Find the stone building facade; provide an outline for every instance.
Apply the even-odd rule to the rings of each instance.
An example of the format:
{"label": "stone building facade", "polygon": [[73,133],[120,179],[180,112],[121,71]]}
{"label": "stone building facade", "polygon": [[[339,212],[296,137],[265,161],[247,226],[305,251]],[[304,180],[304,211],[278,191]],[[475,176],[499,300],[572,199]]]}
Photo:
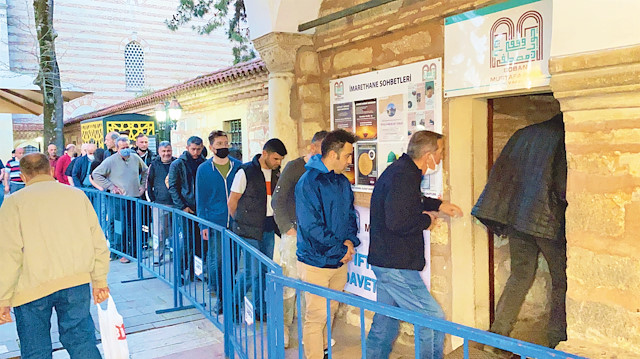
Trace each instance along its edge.
{"label": "stone building facade", "polygon": [[154,108],[159,104],[176,99],[183,108],[182,115],[175,128],[171,132],[171,139],[174,155],[178,156],[185,150],[187,138],[194,135],[202,138],[208,147],[207,136],[213,130],[238,131],[230,127],[232,123],[240,125],[242,131],[239,143],[236,147],[240,150],[244,161],[248,161],[252,155],[260,152],[264,143],[268,140],[268,115],[267,82],[268,72],[264,63],[257,59],[249,62],[222,69],[155,92],[148,95],[120,103],[70,119],[65,125],[65,139],[80,142],[81,136],[80,123],[85,120],[111,115],[127,113],[137,113],[155,117]]}
{"label": "stone building facade", "polygon": [[[491,321],[491,309],[508,274],[505,242],[489,237],[484,227],[474,221],[468,214],[485,185],[491,158],[495,158],[510,135],[521,127],[544,119],[545,115],[558,110],[564,112],[568,166],[568,197],[567,228],[568,280],[567,307],[569,340],[558,348],[590,357],[640,357],[640,342],[637,300],[640,290],[635,269],[640,265],[637,248],[640,211],[640,129],[637,94],[640,83],[638,74],[640,34],[632,15],[640,4],[625,0],[604,4],[597,1],[554,0],[550,67],[551,84],[543,87],[444,99],[443,105],[443,132],[446,136],[445,181],[444,198],[460,205],[467,215],[461,219],[442,222],[432,235],[432,292],[444,309],[448,320],[487,330]],[[270,135],[282,138],[289,147],[296,146],[302,152],[313,131],[330,128],[329,80],[444,56],[444,17],[505,2],[492,0],[457,0],[442,2],[397,0],[320,25],[310,32],[299,33],[296,27],[284,28],[262,24],[254,44],[270,70],[269,102]],[[545,317],[549,278],[541,261],[541,270],[520,316],[521,338],[537,341],[533,328]],[[306,16],[308,21],[362,4],[365,0],[317,0],[308,6],[320,11]],[[532,115],[525,109],[537,104],[550,111]],[[369,195],[360,193],[355,197],[358,205],[368,205]],[[456,337],[448,343],[448,351],[462,344]],[[493,139],[488,133],[490,112],[493,112]],[[280,129],[283,123],[296,130],[288,133]],[[494,248],[494,263],[489,262],[489,247]],[[495,280],[492,302],[491,277]],[[260,21],[250,13],[249,21]]]}

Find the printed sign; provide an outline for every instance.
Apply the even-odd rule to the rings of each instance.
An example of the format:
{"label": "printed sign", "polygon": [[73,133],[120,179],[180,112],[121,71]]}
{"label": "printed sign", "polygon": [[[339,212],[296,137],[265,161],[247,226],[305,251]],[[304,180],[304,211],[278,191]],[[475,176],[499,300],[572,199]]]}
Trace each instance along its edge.
{"label": "printed sign", "polygon": [[[332,129],[352,130],[360,139],[355,145],[353,166],[344,173],[352,184],[354,191],[371,192],[381,173],[404,153],[411,136],[417,131],[426,130],[442,133],[442,116],[441,59],[435,59],[347,77],[330,81],[332,95],[330,99]],[[442,182],[442,172],[433,176],[432,181]],[[431,190],[430,195],[441,197],[442,193],[435,193]],[[443,188],[441,184],[432,188]]]}
{"label": "printed sign", "polygon": [[202,259],[197,256],[194,256],[194,274],[199,277],[201,277],[203,273],[203,264]]}
{"label": "printed sign", "polygon": [[248,297],[244,296],[244,319],[248,326],[254,324],[255,319],[254,316],[255,314],[253,305],[251,301]]}
{"label": "printed sign", "polygon": [[551,39],[552,0],[512,0],[503,3],[445,18],[445,97],[450,97],[510,90],[547,86],[550,80],[548,67]]}

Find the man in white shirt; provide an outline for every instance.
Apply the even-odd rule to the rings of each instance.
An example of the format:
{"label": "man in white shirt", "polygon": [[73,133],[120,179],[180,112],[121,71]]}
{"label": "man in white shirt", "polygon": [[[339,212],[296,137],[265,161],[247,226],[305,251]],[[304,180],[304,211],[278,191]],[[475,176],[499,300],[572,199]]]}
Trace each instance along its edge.
{"label": "man in white shirt", "polygon": [[[258,249],[268,257],[273,258],[275,234],[280,234],[274,220],[271,197],[276,187],[280,173],[279,169],[282,161],[287,153],[285,145],[278,139],[273,138],[265,143],[262,153],[255,156],[251,162],[243,164],[234,179],[228,203],[229,214],[234,218],[233,227],[233,232],[244,238],[249,244]],[[243,296],[251,287],[260,288],[260,281],[264,281],[264,275],[259,275],[253,271],[258,265],[257,261],[250,261],[245,254],[244,271],[252,270],[249,274],[252,278],[252,283],[244,283],[245,274],[241,271],[236,280],[235,290],[243,290]],[[253,291],[253,305],[259,316],[266,313],[266,298],[264,294]],[[266,268],[260,265],[262,274],[266,273]],[[267,288],[263,282],[261,288]],[[256,298],[262,298],[258,302]]]}

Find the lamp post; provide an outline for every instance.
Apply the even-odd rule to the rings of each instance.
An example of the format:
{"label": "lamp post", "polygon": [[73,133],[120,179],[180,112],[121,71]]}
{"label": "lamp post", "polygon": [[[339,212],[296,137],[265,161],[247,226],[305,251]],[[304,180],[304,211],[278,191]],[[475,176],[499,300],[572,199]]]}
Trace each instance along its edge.
{"label": "lamp post", "polygon": [[177,99],[173,98],[170,102],[166,101],[155,106],[154,110],[157,123],[158,123],[159,141],[168,140],[170,143],[171,139],[171,130],[176,128],[177,121],[181,118],[182,112],[182,108]]}

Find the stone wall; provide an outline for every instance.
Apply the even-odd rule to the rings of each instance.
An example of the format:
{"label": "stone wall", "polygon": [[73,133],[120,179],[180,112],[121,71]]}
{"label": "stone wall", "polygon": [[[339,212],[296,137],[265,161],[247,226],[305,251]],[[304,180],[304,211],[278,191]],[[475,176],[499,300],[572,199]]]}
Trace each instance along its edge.
{"label": "stone wall", "polygon": [[[560,112],[560,106],[557,100],[551,95],[531,95],[499,98],[493,100],[493,162],[497,159],[510,137],[518,130],[529,125],[541,122],[549,119]],[[546,344],[545,330],[550,308],[549,303],[551,280],[547,263],[543,256],[539,255],[539,262],[535,280],[526,298],[511,336],[516,338],[541,344]],[[495,302],[497,302],[503,290],[510,273],[510,260],[509,243],[507,239],[494,236],[494,280]]]}
{"label": "stone wall", "polygon": [[589,357],[606,358],[636,358],[640,356],[640,178],[640,46],[555,58],[550,61],[552,89],[564,112],[568,166],[567,253],[568,259],[567,266],[568,285],[567,300],[568,342],[560,344],[560,348]]}
{"label": "stone wall", "polygon": [[[499,1],[487,0],[482,1],[456,0],[444,2],[428,3],[412,0],[396,1],[350,16],[335,21],[317,28],[313,48],[303,47],[298,53],[296,69],[296,94],[301,102],[300,111],[302,140],[307,141],[316,130],[330,128],[329,80],[444,56],[444,16],[486,6]],[[452,302],[451,271],[451,252],[448,221],[442,221],[433,232],[431,250],[432,292],[437,301],[441,304],[448,318],[451,319]],[[364,0],[325,0],[322,4],[319,16],[327,15],[364,2]],[[401,326],[400,343],[411,343],[413,330],[411,326]],[[370,194],[355,193],[355,205],[369,206]],[[443,133],[448,136],[447,101],[443,102]],[[358,312],[347,313],[347,321],[359,326]],[[445,167],[445,199],[448,199],[448,168]]]}

